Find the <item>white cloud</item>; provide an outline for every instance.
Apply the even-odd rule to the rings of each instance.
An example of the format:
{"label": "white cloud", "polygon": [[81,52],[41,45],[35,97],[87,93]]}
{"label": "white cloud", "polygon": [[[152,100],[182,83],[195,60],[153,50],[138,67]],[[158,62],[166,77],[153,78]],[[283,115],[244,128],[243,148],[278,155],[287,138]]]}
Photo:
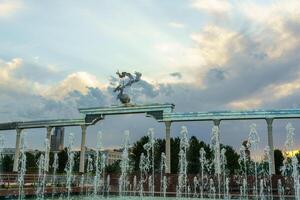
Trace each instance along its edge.
{"label": "white cloud", "polygon": [[41,88],[41,85],[37,83],[29,81],[25,79],[20,78],[20,79],[15,77],[14,75],[15,71],[23,65],[23,60],[19,58],[15,58],[10,61],[6,62],[0,59],[0,88],[7,90],[15,91],[23,93],[29,93],[33,94],[38,92],[39,88]]}
{"label": "white cloud", "polygon": [[181,29],[185,27],[185,25],[179,22],[170,22],[168,25],[171,27]]}
{"label": "white cloud", "polygon": [[[33,81],[25,77],[21,78],[15,76],[15,73],[18,68],[21,68],[24,63],[22,59],[18,58],[15,58],[8,62],[0,61],[0,90],[21,93],[26,93],[41,96],[48,99],[61,100],[68,96],[68,94],[74,91],[78,91],[84,95],[89,91],[88,87],[97,88],[101,90],[106,89],[106,85],[102,84],[98,81],[96,77],[86,72],[76,72],[69,75],[63,80],[56,85],[51,85],[43,84],[38,81]],[[49,65],[50,70],[52,65]]]}
{"label": "white cloud", "polygon": [[[213,68],[217,66],[222,67],[230,60],[232,55],[242,50],[243,46],[241,44],[242,40],[242,36],[237,32],[214,25],[206,25],[200,32],[191,34],[190,37],[193,43],[193,47],[186,46],[178,42],[170,43],[164,43],[158,44],[154,47],[165,57],[166,64],[169,68],[169,71],[180,71],[186,79],[176,80],[175,81],[180,82],[193,83],[197,82],[197,86],[204,87],[203,79],[208,71]],[[174,82],[174,78],[167,82]]]}
{"label": "white cloud", "polygon": [[86,72],[78,72],[68,75],[66,78],[56,85],[52,86],[48,86],[46,90],[41,93],[41,95],[47,98],[49,98],[57,100],[61,100],[65,98],[70,92],[74,91],[78,91],[83,94],[87,94],[88,90],[88,87],[98,88],[102,88],[103,90],[103,85],[100,84],[96,78],[96,77]]}
{"label": "white cloud", "polygon": [[241,39],[239,34],[231,30],[222,28],[218,26],[213,25],[209,25],[204,27],[201,32],[192,34],[191,36],[192,40],[197,44],[194,44],[198,47],[199,51],[199,56],[201,56],[205,62],[204,64],[212,66],[217,65],[221,66],[225,64],[229,60],[231,55],[241,50]]}
{"label": "white cloud", "polygon": [[21,66],[22,62],[22,59],[18,58],[15,58],[8,62],[5,62],[1,60],[0,61],[0,84],[4,84],[6,82],[10,80],[12,72],[17,68]]}
{"label": "white cloud", "polygon": [[5,17],[9,17],[16,13],[19,9],[21,9],[23,5],[22,6],[22,1],[20,0],[4,0],[0,1],[0,18],[3,17],[1,18]]}
{"label": "white cloud", "polygon": [[232,6],[228,0],[192,0],[191,5],[192,7],[201,11],[204,11],[208,13],[208,14],[217,15],[221,15],[226,14],[231,11],[232,7]]}
{"label": "white cloud", "polygon": [[256,4],[252,2],[243,3],[240,7],[242,12],[247,18],[251,20],[252,26],[256,27],[257,33],[253,35],[257,42],[261,44],[268,56],[272,58],[278,58],[293,50],[300,42],[299,35],[295,35],[293,30],[289,26],[290,23],[299,24],[300,20],[300,1],[296,0],[292,0],[288,1],[277,1],[273,3],[268,5],[264,5]]}

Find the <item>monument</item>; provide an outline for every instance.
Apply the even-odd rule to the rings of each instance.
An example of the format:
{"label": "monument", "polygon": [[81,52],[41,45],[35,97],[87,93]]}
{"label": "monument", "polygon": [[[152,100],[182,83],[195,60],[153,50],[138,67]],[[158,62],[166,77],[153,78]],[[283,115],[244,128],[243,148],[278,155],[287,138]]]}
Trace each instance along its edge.
{"label": "monument", "polygon": [[135,75],[130,74],[132,73],[125,72],[121,72],[121,74],[118,70],[116,73],[120,79],[119,85],[114,89],[114,92],[119,92],[118,96],[117,94],[117,99],[119,99],[122,104],[126,104],[125,105],[130,103],[130,99],[129,95],[124,93],[124,90],[126,87],[130,87],[132,84],[137,82],[141,80],[141,78],[142,74],[138,72],[134,72]]}

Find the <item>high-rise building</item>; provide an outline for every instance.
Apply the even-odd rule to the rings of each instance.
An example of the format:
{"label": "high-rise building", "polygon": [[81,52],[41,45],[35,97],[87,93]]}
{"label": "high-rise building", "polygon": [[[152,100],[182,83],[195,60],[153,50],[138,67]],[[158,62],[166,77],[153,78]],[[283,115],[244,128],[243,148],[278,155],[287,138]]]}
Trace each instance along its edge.
{"label": "high-rise building", "polygon": [[64,128],[62,127],[55,127],[54,131],[51,137],[51,145],[50,147],[51,151],[60,151],[64,149]]}

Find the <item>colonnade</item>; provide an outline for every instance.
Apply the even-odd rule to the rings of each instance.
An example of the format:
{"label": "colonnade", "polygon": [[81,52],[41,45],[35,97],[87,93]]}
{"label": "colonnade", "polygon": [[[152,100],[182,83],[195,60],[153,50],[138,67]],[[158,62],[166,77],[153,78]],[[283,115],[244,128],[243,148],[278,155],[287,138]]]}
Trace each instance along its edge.
{"label": "colonnade", "polygon": [[[170,141],[171,137],[171,127],[172,121],[165,121],[165,143],[166,163],[167,167],[166,169],[166,173],[171,173],[171,145]],[[268,146],[270,147],[272,166],[272,174],[275,174],[274,150],[273,141],[273,118],[266,118],[268,134]],[[84,173],[85,154],[86,146],[86,142],[87,126],[85,125],[81,125],[81,129],[82,133],[81,138],[81,144],[80,161],[79,172]],[[22,129],[16,129],[16,139],[15,154],[14,158],[13,171],[16,172],[18,171],[19,157],[20,153],[20,149],[21,137]],[[51,140],[51,136],[53,127],[46,127],[47,132],[46,137],[50,143]],[[219,119],[215,119],[213,120],[212,120],[214,125],[220,128],[220,124],[221,120]],[[48,159],[49,157],[50,148],[47,155],[45,155]],[[49,167],[49,163],[47,163],[46,169],[50,168]]]}

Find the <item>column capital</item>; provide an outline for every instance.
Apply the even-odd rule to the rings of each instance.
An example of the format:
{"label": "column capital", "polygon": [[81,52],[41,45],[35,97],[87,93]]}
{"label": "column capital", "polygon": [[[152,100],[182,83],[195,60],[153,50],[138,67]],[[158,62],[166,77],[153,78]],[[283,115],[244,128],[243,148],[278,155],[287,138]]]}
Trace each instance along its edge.
{"label": "column capital", "polygon": [[17,134],[21,134],[21,133],[23,129],[17,128],[16,130]]}
{"label": "column capital", "polygon": [[54,127],[48,126],[46,127],[47,131],[47,132],[51,132],[53,128]]}
{"label": "column capital", "polygon": [[266,118],[266,121],[269,126],[272,125],[272,124],[274,120],[274,118]]}
{"label": "column capital", "polygon": [[165,121],[165,125],[168,127],[170,127],[172,122],[170,121]]}
{"label": "column capital", "polygon": [[219,126],[221,121],[221,119],[215,119],[213,120],[214,126]]}
{"label": "column capital", "polygon": [[82,131],[86,131],[87,127],[87,125],[81,125],[81,127]]}

